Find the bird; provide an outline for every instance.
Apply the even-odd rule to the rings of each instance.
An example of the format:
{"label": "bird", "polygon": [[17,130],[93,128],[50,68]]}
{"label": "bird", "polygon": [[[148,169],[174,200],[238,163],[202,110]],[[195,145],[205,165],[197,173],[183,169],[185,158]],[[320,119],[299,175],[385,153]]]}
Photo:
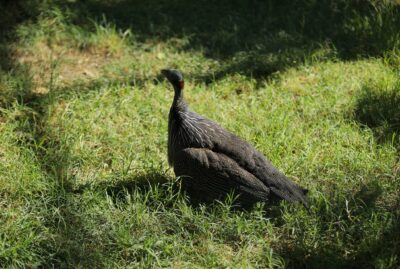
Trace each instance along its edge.
{"label": "bird", "polygon": [[168,162],[173,168],[175,174],[181,181],[181,186],[188,195],[200,201],[209,202],[225,199],[232,193],[236,195],[236,201],[241,207],[248,208],[259,202],[271,203],[275,201],[286,200],[290,202],[300,202],[309,211],[307,196],[308,190],[301,187],[289,179],[281,172],[259,151],[249,143],[221,126],[217,123],[189,109],[189,107],[184,98],[184,79],[182,73],[175,69],[162,69],[161,74],[172,84],[174,91],[174,98],[169,112],[168,121]]}

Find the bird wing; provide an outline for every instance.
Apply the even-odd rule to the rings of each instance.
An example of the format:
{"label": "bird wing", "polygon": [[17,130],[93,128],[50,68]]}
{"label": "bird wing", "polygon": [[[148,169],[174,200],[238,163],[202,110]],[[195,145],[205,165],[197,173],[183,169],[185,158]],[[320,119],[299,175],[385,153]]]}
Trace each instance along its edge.
{"label": "bird wing", "polygon": [[265,186],[271,190],[271,193],[278,197],[292,202],[297,201],[301,202],[308,209],[308,205],[306,195],[308,191],[290,180],[284,174],[274,167],[270,161],[266,159],[262,153],[258,151],[251,145],[239,137],[228,131],[214,122],[204,118],[202,118],[198,123],[198,127],[206,131],[203,132],[209,133],[208,138],[211,142],[207,146],[214,152],[226,156],[233,160],[238,166],[261,181]]}
{"label": "bird wing", "polygon": [[238,199],[247,202],[261,200],[268,201],[270,190],[264,184],[253,175],[238,165],[236,161],[225,155],[205,148],[186,148],[177,153],[174,169],[177,176],[190,178],[186,183],[195,185],[194,191],[200,192],[202,190],[209,195],[220,198],[221,194],[227,194],[234,191],[240,195]]}

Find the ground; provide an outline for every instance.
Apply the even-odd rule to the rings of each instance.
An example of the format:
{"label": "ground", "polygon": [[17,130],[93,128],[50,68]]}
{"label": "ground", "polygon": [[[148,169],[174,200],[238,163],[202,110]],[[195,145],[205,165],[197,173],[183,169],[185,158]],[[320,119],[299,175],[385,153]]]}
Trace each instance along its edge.
{"label": "ground", "polygon": [[[148,1],[102,0],[76,1],[22,1],[3,1],[0,5],[0,35],[0,266],[6,268],[350,268],[400,268],[400,137],[400,7],[397,2],[355,1],[278,1],[220,2],[194,1]],[[159,74],[161,68],[181,69],[186,79],[185,96],[192,109],[213,120],[250,142],[291,179],[309,190],[311,215],[299,204],[257,205],[251,212],[232,209],[232,198],[211,205],[193,205],[175,187],[179,184],[167,162],[166,153],[168,111],[174,95],[171,87]]]}

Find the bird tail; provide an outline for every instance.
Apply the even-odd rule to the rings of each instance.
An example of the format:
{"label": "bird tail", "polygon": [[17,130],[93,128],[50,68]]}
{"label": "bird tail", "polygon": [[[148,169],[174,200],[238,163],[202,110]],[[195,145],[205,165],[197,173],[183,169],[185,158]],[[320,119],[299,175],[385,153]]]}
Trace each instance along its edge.
{"label": "bird tail", "polygon": [[301,202],[309,214],[311,214],[310,208],[308,204],[307,193],[308,195],[309,190],[301,187],[296,184],[292,182],[288,181],[288,187],[287,185],[285,189],[284,187],[285,192],[280,189],[275,187],[271,187],[271,189],[272,193],[281,199],[288,200],[286,201],[293,202]]}

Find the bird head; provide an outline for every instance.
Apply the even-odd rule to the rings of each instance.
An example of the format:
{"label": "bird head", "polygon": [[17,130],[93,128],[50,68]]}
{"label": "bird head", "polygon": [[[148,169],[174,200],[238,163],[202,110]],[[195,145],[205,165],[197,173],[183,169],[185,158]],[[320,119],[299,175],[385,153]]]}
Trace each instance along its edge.
{"label": "bird head", "polygon": [[172,69],[162,69],[161,72],[168,80],[174,87],[175,89],[179,89],[182,90],[184,86],[184,83],[183,76],[178,70]]}

